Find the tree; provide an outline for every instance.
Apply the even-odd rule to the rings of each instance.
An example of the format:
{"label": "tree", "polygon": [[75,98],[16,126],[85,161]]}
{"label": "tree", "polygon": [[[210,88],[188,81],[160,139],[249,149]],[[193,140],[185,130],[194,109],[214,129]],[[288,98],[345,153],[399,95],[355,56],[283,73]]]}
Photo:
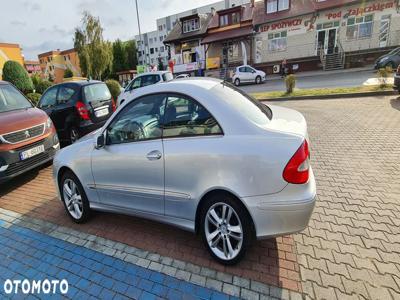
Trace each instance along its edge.
{"label": "tree", "polygon": [[40,80],[35,87],[36,93],[38,93],[43,94],[47,89],[53,85],[53,83],[47,80]]}
{"label": "tree", "polygon": [[71,69],[67,68],[64,72],[64,78],[70,78],[74,76],[73,71]]}
{"label": "tree", "polygon": [[87,12],[84,12],[82,20],[82,27],[75,29],[74,46],[78,53],[81,69],[84,76],[95,79],[100,80],[102,79],[102,75],[111,68],[113,59],[112,43],[104,40],[103,35],[103,30],[99,18],[96,18]]}
{"label": "tree", "polygon": [[137,64],[138,66],[137,51],[136,42],[135,40],[131,40],[126,42],[126,46],[125,50],[127,54],[127,69],[136,69]]}
{"label": "tree", "polygon": [[117,39],[113,44],[113,72],[115,73],[126,70],[128,66],[128,54],[127,54],[125,45],[120,41],[122,40]]}
{"label": "tree", "polygon": [[27,72],[18,62],[14,61],[8,61],[4,64],[3,69],[3,80],[7,81],[13,84],[14,85],[21,91],[25,94],[29,93],[29,92],[33,91],[33,85],[32,81]]}

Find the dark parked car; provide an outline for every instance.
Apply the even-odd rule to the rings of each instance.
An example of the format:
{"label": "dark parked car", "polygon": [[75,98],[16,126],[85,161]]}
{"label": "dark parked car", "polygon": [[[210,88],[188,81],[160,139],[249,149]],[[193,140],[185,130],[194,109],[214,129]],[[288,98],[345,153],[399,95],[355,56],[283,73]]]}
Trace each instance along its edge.
{"label": "dark parked car", "polygon": [[390,66],[394,71],[397,68],[400,63],[400,47],[393,50],[387,54],[382,56],[378,58],[375,64],[375,69],[385,68]]}
{"label": "dark parked car", "polygon": [[44,93],[39,102],[38,107],[45,111],[51,118],[56,128],[59,137],[61,141],[68,144],[73,143],[86,134],[99,128],[103,125],[115,110],[115,103],[106,84],[99,81],[78,81],[76,82],[69,82],[56,85],[51,87]]}
{"label": "dark parked car", "polygon": [[400,94],[400,65],[399,65],[396,72],[394,76],[394,89],[399,91]]}
{"label": "dark parked car", "polygon": [[59,143],[56,131],[49,117],[42,111],[34,106],[26,99],[24,95],[11,84],[4,81],[0,81],[0,183],[4,182],[45,163],[52,160],[56,152],[59,148]]}

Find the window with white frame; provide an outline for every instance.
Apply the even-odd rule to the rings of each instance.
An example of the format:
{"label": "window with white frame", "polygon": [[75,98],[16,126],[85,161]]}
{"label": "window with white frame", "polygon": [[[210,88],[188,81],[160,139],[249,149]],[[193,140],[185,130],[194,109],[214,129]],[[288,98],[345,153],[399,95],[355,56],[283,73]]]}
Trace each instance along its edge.
{"label": "window with white frame", "polygon": [[199,30],[200,26],[199,25],[199,19],[197,18],[189,20],[187,20],[183,21],[183,33],[186,33]]}
{"label": "window with white frame", "polygon": [[287,31],[281,31],[283,32],[272,33],[268,34],[268,49],[270,52],[285,51],[286,51],[287,47]]}
{"label": "window with white frame", "polygon": [[267,0],[266,3],[266,9],[267,13],[273,13],[289,9],[290,4],[290,0]]}
{"label": "window with white frame", "polygon": [[373,15],[371,14],[372,15],[368,15],[357,17],[348,18],[347,22],[347,26],[346,35],[347,40],[352,40],[362,38],[368,38],[372,36],[373,26]]}

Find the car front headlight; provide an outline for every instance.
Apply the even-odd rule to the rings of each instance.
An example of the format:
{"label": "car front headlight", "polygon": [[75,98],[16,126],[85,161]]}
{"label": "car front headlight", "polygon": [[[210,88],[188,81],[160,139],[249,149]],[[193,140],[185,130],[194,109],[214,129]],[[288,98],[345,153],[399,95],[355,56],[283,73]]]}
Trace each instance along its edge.
{"label": "car front headlight", "polygon": [[50,129],[51,128],[53,124],[51,119],[50,118],[49,116],[46,122],[46,126],[45,124],[46,128],[46,129]]}

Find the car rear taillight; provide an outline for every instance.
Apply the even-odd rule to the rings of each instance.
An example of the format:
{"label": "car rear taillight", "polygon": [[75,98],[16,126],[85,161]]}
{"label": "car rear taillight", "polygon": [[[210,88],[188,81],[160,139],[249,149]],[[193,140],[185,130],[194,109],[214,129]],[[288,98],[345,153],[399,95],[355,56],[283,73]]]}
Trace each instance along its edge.
{"label": "car rear taillight", "polygon": [[400,64],[397,69],[397,73],[396,71],[397,75],[400,75]]}
{"label": "car rear taillight", "polygon": [[305,140],[300,147],[289,161],[285,168],[283,172],[283,179],[289,183],[296,184],[303,184],[308,182],[309,176],[309,157],[310,153],[309,151],[308,142]]}
{"label": "car rear taillight", "polygon": [[111,98],[112,106],[112,110],[114,113],[116,109],[116,105],[114,99],[115,98]]}
{"label": "car rear taillight", "polygon": [[78,101],[75,106],[80,116],[83,120],[89,120],[89,112],[87,108],[83,102],[79,101]]}

